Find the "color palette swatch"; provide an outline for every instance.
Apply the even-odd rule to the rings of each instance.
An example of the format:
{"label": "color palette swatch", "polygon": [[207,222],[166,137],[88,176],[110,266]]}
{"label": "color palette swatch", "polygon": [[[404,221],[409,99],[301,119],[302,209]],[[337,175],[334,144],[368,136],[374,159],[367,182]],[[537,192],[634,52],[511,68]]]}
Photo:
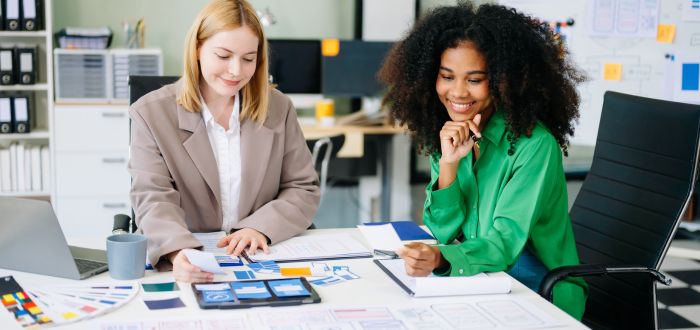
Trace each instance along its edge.
{"label": "color palette swatch", "polygon": [[38,328],[44,325],[50,325],[54,323],[51,317],[49,317],[41,307],[36,304],[25,290],[16,282],[12,276],[0,277],[0,299],[4,307],[14,316],[16,320],[22,327],[30,329]]}

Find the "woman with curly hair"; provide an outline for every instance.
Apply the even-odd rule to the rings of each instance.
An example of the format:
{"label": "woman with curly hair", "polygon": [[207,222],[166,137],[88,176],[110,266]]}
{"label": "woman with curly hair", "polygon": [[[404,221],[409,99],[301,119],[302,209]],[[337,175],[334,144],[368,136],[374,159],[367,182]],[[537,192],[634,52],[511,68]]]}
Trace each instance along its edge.
{"label": "woman with curly hair", "polygon": [[[438,275],[467,276],[483,272],[508,271],[515,278],[536,291],[545,272],[554,268],[579,263],[568,211],[568,200],[562,159],[578,113],[579,97],[574,86],[585,79],[569,61],[558,37],[544,24],[506,7],[490,4],[474,7],[467,3],[434,9],[418,22],[406,37],[393,47],[378,76],[389,88],[384,102],[390,106],[394,117],[409,128],[421,149],[431,156],[431,180],[427,187],[423,220],[442,245],[436,246],[413,242],[397,252],[405,261],[407,273],[413,276],[426,276],[432,272]],[[587,287],[582,279],[569,279],[558,284],[554,290],[554,304],[580,320],[584,310]]]}

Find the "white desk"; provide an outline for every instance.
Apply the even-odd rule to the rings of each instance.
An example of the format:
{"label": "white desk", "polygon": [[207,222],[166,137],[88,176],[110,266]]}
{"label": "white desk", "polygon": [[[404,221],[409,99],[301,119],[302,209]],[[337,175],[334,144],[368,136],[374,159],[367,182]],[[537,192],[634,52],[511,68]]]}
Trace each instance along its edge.
{"label": "white desk", "polygon": [[[321,304],[306,305],[308,308],[352,307],[384,306],[388,307],[420,305],[425,306],[438,303],[450,303],[467,301],[479,297],[472,296],[429,298],[411,298],[391,280],[369,259],[347,259],[327,261],[328,265],[345,265],[362,278],[330,286],[314,286],[322,300]],[[74,323],[58,328],[63,329],[98,329],[103,321],[121,321],[161,319],[184,317],[195,318],[224,317],[242,313],[253,313],[257,309],[229,310],[200,310],[188,283],[178,283],[180,287],[179,295],[187,307],[160,311],[149,311],[143,302],[143,291],[133,300],[121,308],[94,319]],[[513,289],[510,295],[524,298],[563,324],[565,326],[556,329],[586,329],[586,327],[518,282],[514,281]],[[53,284],[71,284],[77,281],[0,269],[0,276],[12,275],[25,289],[40,285],[45,286]],[[0,312],[0,329],[20,329],[10,314],[3,308]],[[308,231],[306,235],[348,232],[365,242],[357,229],[321,229]],[[82,239],[70,239],[71,244],[92,247],[100,247],[104,245],[101,239],[92,238]],[[172,273],[158,273],[147,271],[145,281],[155,282],[172,280]],[[107,272],[83,281],[83,283],[103,283],[111,280]],[[233,280],[233,275],[217,276],[215,280]],[[300,307],[275,307],[276,312]]]}

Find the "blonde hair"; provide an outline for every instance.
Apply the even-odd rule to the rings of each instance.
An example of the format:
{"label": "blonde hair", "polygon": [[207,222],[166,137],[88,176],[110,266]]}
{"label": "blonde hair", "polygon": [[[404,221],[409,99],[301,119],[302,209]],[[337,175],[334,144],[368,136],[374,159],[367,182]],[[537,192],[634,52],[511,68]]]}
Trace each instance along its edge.
{"label": "blonde hair", "polygon": [[199,13],[186,36],[184,54],[184,68],[181,80],[182,87],[177,98],[177,103],[190,112],[197,112],[201,111],[200,93],[199,86],[201,75],[198,58],[198,48],[209,38],[219,32],[232,30],[244,26],[248,27],[255,33],[259,40],[256,59],[256,69],[250,80],[241,90],[242,99],[240,121],[248,118],[261,124],[266,120],[269,100],[268,57],[268,47],[261,24],[252,5],[245,0],[213,0]]}

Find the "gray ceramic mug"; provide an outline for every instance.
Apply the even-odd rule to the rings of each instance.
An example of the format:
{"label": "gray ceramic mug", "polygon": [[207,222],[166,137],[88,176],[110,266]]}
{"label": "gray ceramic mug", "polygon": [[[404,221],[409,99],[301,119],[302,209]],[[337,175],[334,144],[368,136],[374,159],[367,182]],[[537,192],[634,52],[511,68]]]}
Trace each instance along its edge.
{"label": "gray ceramic mug", "polygon": [[137,234],[118,234],[107,237],[106,245],[109,273],[112,278],[119,280],[131,280],[143,277],[145,273],[146,252],[147,246],[147,240],[145,236]]}

